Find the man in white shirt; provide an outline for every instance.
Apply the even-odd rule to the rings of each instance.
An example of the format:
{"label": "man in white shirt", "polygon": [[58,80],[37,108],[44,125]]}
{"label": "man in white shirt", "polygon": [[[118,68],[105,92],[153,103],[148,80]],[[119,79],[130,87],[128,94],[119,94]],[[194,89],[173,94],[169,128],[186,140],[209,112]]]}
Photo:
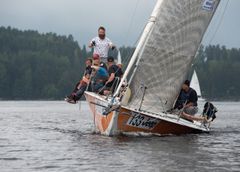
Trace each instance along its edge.
{"label": "man in white shirt", "polygon": [[98,32],[98,36],[92,39],[89,45],[89,48],[94,48],[94,52],[92,53],[97,54],[100,56],[100,60],[105,63],[107,62],[108,52],[110,48],[112,49],[116,48],[115,47],[109,38],[107,38],[105,32],[105,28],[101,26],[100,28],[99,26]]}

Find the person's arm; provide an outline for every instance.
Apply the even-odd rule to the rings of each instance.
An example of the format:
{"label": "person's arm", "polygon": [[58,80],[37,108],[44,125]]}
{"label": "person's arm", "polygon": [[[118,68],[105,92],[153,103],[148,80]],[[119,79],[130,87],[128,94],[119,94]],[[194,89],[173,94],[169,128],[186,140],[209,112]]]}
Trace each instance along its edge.
{"label": "person's arm", "polygon": [[89,78],[88,78],[84,76],[82,80],[83,81],[88,84],[89,84]]}
{"label": "person's arm", "polygon": [[93,69],[98,70],[100,68],[98,66],[94,66],[94,65],[90,67]]}
{"label": "person's arm", "polygon": [[87,74],[83,77],[87,77],[85,78],[90,79],[90,74]]}
{"label": "person's arm", "polygon": [[119,68],[120,72],[120,78],[122,78],[124,73],[123,74],[122,68]]}
{"label": "person's arm", "polygon": [[93,48],[96,44],[95,38],[94,40],[93,38],[89,44],[89,48]]}
{"label": "person's arm", "polygon": [[109,47],[109,49],[110,47],[113,51],[116,47],[109,38],[108,40],[107,38]]}
{"label": "person's arm", "polygon": [[106,84],[112,82],[114,80],[115,76],[114,72],[113,74],[112,72],[107,82],[106,83]]}

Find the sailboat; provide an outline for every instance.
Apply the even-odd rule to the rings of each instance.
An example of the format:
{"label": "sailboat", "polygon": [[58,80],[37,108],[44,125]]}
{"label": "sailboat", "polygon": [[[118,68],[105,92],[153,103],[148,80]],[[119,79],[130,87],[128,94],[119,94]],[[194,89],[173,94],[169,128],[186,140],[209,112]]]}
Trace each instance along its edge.
{"label": "sailboat", "polygon": [[155,7],[145,28],[139,40],[136,48],[133,54],[121,80],[115,92],[111,95],[103,96],[93,92],[86,91],[85,96],[93,115],[93,119],[96,129],[102,134],[109,136],[115,135],[121,133],[148,133],[160,135],[195,133],[208,132],[210,131],[209,125],[204,125],[200,122],[187,120],[181,117],[181,113],[173,113],[169,111],[173,107],[182,85],[187,76],[188,71],[191,67],[192,62],[201,43],[203,37],[219,4],[220,0],[157,0]]}
{"label": "sailboat", "polygon": [[191,89],[192,88],[196,91],[198,98],[199,101],[204,101],[204,99],[202,97],[200,86],[198,77],[196,71],[194,70],[191,80],[190,85]]}

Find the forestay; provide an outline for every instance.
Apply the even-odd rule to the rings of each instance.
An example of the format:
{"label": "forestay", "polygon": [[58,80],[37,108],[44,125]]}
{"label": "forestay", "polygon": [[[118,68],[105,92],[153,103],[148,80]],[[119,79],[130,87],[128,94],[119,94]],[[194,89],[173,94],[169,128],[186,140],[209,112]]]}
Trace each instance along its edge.
{"label": "forestay", "polygon": [[129,106],[135,108],[139,108],[142,110],[155,113],[171,109],[179,93],[182,84],[186,78],[187,73],[200,44],[203,36],[219,3],[219,0],[163,0],[157,11],[157,15],[155,19],[155,23],[149,33],[137,58],[136,71],[133,75],[130,85],[132,95]]}

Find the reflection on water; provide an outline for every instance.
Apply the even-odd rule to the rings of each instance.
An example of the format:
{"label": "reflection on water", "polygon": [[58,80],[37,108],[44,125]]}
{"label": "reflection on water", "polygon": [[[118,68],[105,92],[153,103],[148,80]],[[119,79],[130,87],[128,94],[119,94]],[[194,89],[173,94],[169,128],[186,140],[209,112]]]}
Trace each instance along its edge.
{"label": "reflection on water", "polygon": [[228,102],[215,103],[219,110],[217,117],[212,126],[214,130],[209,134],[188,135],[159,137],[149,135],[143,136],[136,135],[126,136],[122,135],[115,137],[107,137],[95,133],[91,114],[85,102],[81,103],[81,112],[78,105],[71,105],[64,102],[28,101],[4,101],[0,103],[0,165],[1,171],[22,171],[26,172],[39,171],[81,171],[85,170],[92,171],[193,171],[240,171],[240,140],[239,136],[240,132],[240,103]]}

